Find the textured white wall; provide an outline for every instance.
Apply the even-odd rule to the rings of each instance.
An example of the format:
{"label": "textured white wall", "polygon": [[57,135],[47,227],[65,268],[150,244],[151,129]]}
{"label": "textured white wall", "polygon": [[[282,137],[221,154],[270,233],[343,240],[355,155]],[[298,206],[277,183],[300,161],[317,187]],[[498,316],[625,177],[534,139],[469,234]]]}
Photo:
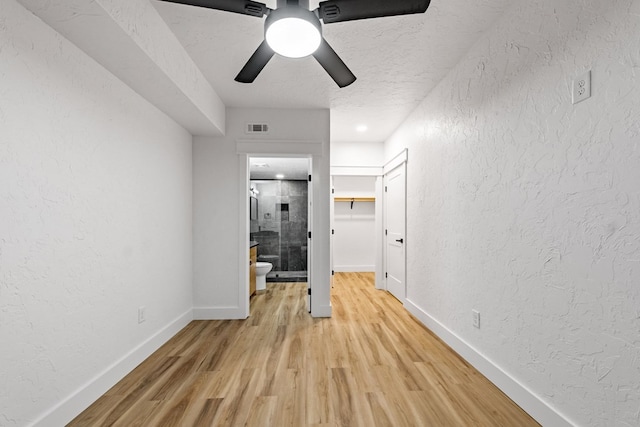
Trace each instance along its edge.
{"label": "textured white wall", "polygon": [[[326,241],[323,247],[314,253],[314,257],[323,267],[313,272],[318,284],[324,290],[317,295],[318,304],[329,305],[329,110],[243,109],[227,109],[226,136],[217,138],[205,137],[194,137],[194,172],[194,306],[197,311],[195,316],[222,318],[243,316],[237,314],[239,281],[239,225],[245,218],[245,213],[240,212],[238,196],[241,192],[238,181],[239,165],[236,142],[240,140],[262,141],[268,144],[273,141],[320,141],[326,154],[319,159],[314,159],[313,174],[319,178],[314,180],[314,200],[320,197],[321,203],[316,205],[317,212],[314,217],[314,229],[318,234],[317,239]],[[247,123],[269,123],[269,134],[245,134]],[[248,183],[245,195],[248,201]],[[322,238],[319,233],[327,233]]]}
{"label": "textured white wall", "polygon": [[225,106],[206,79],[149,0],[67,0],[61,1],[17,0],[24,6],[153,104],[195,135],[219,135],[224,133],[224,119]]}
{"label": "textured white wall", "polygon": [[339,142],[331,144],[331,166],[360,167],[381,167],[384,163],[384,143],[380,142],[374,142],[370,143],[364,142]]}
{"label": "textured white wall", "polygon": [[231,139],[228,144],[223,142],[224,138],[195,137],[193,147],[193,160],[194,238],[193,259],[194,271],[193,298],[195,307],[237,307],[238,257],[237,227],[240,220],[238,209],[237,155],[235,145]]}
{"label": "textured white wall", "polygon": [[[387,157],[408,146],[408,300],[436,319],[578,425],[640,425],[640,15],[639,0],[530,0],[516,3],[406,121],[386,144]],[[592,69],[592,98],[572,106],[569,81],[587,69]],[[482,329],[472,328],[471,308],[481,311]]]}
{"label": "textured white wall", "polygon": [[[13,0],[2,0],[0,10],[0,385],[0,426],[21,426],[29,423],[77,391],[96,376],[191,308],[191,292],[191,139],[190,135]],[[137,307],[147,307],[147,322],[137,324]]]}

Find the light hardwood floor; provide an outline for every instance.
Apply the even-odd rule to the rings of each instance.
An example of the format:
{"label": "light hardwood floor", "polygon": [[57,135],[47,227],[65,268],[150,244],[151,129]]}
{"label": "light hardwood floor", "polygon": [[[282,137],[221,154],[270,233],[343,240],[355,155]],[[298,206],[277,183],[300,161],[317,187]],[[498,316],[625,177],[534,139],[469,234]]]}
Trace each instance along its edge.
{"label": "light hardwood floor", "polygon": [[252,298],[250,318],[244,321],[195,321],[190,324],[69,424],[73,426],[296,426],[535,426],[539,425],[486,379],[408,314],[397,300],[385,292],[374,289],[372,273],[338,273],[335,278],[332,294],[333,317],[329,319],[312,319],[305,309],[306,283],[269,283],[266,291]]}

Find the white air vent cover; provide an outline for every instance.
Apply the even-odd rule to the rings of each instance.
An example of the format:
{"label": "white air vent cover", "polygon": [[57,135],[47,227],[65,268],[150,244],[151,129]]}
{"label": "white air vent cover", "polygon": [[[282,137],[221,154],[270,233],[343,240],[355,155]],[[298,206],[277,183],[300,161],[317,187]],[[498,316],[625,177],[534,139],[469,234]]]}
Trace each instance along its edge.
{"label": "white air vent cover", "polygon": [[251,124],[247,124],[246,132],[251,134],[252,133],[268,133],[269,128],[267,124],[253,124],[249,123]]}

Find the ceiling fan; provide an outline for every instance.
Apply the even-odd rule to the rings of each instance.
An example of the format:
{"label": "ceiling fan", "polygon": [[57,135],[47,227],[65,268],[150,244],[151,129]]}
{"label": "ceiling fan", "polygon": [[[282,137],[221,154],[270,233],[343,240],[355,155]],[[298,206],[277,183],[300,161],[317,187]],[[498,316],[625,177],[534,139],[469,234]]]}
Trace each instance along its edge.
{"label": "ceiling fan", "polygon": [[235,80],[242,83],[252,83],[276,52],[284,57],[299,58],[312,55],[340,87],[348,86],[356,80],[355,76],[322,36],[322,28],[320,20],[325,24],[354,20],[411,14],[424,13],[430,4],[430,0],[329,0],[320,2],[318,9],[309,11],[309,0],[277,0],[277,9],[270,9],[265,4],[249,0],[161,0],[163,1],[214,9],[262,18],[267,15],[265,22],[265,39],[260,45],[236,77]]}

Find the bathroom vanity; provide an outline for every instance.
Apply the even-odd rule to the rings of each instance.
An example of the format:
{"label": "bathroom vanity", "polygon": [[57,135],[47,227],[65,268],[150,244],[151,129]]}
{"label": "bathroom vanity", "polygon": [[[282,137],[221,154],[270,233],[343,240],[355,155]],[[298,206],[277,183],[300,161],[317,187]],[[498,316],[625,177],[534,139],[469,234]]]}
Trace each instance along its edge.
{"label": "bathroom vanity", "polygon": [[250,296],[254,295],[256,291],[256,272],[257,254],[257,250],[258,242],[254,241],[250,241],[249,266],[250,264]]}

